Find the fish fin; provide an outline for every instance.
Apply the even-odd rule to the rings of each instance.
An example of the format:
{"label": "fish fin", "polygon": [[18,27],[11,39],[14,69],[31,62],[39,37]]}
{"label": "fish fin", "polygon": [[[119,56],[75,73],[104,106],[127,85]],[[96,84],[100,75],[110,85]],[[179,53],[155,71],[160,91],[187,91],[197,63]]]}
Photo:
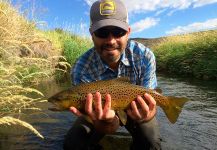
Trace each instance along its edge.
{"label": "fish fin", "polygon": [[157,88],[153,90],[155,90],[155,91],[161,94],[162,94],[162,90],[159,88]]}
{"label": "fish fin", "polygon": [[127,116],[126,112],[123,111],[125,110],[117,110],[116,112],[120,120],[123,125],[126,125],[127,120]]}
{"label": "fish fin", "polygon": [[169,105],[164,107],[164,105],[162,108],[170,122],[173,123],[175,123],[176,122],[178,118],[180,113],[181,113],[182,108],[184,105],[188,100],[187,98],[183,97],[174,97],[171,96],[167,97],[167,98],[169,102]]}
{"label": "fish fin", "polygon": [[115,80],[121,82],[126,82],[131,83],[130,78],[128,77],[119,77],[113,80]]}

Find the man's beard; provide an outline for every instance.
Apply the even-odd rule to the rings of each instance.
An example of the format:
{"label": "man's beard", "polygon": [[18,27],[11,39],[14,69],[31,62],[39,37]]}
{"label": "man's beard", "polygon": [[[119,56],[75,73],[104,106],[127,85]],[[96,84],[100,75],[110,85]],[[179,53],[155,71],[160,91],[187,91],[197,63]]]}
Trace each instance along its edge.
{"label": "man's beard", "polygon": [[115,57],[112,53],[110,56],[108,52],[106,58],[106,59],[109,63],[118,62],[120,58],[120,56],[122,53],[121,47],[118,45],[112,44],[114,45],[109,44],[105,44],[101,46],[101,50],[102,54],[104,50],[105,51],[107,49],[112,50],[110,51],[115,50],[119,51],[120,55],[116,56]]}

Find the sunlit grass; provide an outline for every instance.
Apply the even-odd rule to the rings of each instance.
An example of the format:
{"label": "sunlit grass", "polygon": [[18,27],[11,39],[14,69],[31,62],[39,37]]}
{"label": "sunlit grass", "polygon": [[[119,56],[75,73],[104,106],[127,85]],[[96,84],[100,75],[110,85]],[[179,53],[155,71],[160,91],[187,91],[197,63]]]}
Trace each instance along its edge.
{"label": "sunlit grass", "polygon": [[0,125],[9,126],[13,126],[17,125],[22,126],[28,129],[39,137],[43,139],[45,138],[33,127],[33,126],[28,123],[24,121],[22,121],[18,119],[11,117],[7,117],[9,116],[0,118]]}
{"label": "sunlit grass", "polygon": [[63,50],[63,55],[72,66],[80,55],[81,56],[85,51],[86,51],[92,47],[92,42],[89,38],[74,36],[67,36],[67,37],[63,42],[63,46],[64,52]]}
{"label": "sunlit grass", "polygon": [[83,36],[79,36],[75,35],[70,32],[66,31],[64,31],[61,29],[57,29],[55,30],[46,32],[46,36],[49,37],[54,45],[60,49],[61,55],[63,55],[66,59],[69,64],[73,65],[78,57],[81,55],[91,47],[93,46],[91,39],[87,37]]}
{"label": "sunlit grass", "polygon": [[20,116],[25,110],[40,111],[40,108],[37,107],[37,104],[45,101],[43,93],[33,88],[33,86],[39,84],[41,80],[47,79],[52,77],[57,70],[64,72],[66,72],[70,66],[70,64],[66,62],[66,59],[60,55],[60,51],[57,45],[53,45],[50,39],[46,37],[44,33],[36,29],[35,23],[26,20],[16,9],[12,7],[9,1],[0,0],[0,126],[5,125],[22,125],[30,129],[34,133],[39,136],[42,137],[32,126],[25,122],[15,118],[11,118],[11,116]]}
{"label": "sunlit grass", "polygon": [[161,42],[157,45],[153,47],[157,60],[157,66],[159,70],[186,76],[201,78],[206,79],[217,79],[217,30],[210,30],[212,31],[207,31],[183,35],[167,37],[163,38]]}

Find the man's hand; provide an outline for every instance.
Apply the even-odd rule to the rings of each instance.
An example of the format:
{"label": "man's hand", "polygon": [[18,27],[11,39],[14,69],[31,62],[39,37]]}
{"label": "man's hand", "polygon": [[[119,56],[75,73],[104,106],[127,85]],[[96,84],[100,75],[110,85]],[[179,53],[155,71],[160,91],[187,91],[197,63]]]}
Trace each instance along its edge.
{"label": "man's hand", "polygon": [[139,123],[147,122],[151,120],[156,114],[156,102],[152,96],[146,93],[145,95],[144,93],[144,100],[141,96],[137,96],[137,97],[136,101],[132,101],[131,104],[131,106],[128,110],[127,108],[127,113],[131,118],[132,119]]}
{"label": "man's hand", "polygon": [[115,111],[113,110],[111,110],[111,97],[108,93],[106,96],[105,100],[104,109],[102,105],[101,94],[98,92],[96,92],[94,99],[95,99],[94,106],[94,110],[92,106],[93,100],[93,95],[88,93],[85,108],[86,113],[87,113],[93,121],[102,120],[100,121],[110,122],[114,119],[115,115]]}
{"label": "man's hand", "polygon": [[[111,109],[111,98],[110,94],[107,94],[105,98],[105,103],[103,108],[102,103],[101,95],[99,92],[95,92],[97,93],[93,96],[91,93],[87,94],[85,106],[85,111],[87,116],[88,115],[93,122],[96,129],[101,132],[107,133],[111,133],[115,132],[119,125],[119,121],[116,115],[115,116],[115,111]],[[76,115],[79,116],[83,115],[81,112],[74,107],[70,107],[70,111]],[[94,108],[93,105],[93,99],[94,101]]]}

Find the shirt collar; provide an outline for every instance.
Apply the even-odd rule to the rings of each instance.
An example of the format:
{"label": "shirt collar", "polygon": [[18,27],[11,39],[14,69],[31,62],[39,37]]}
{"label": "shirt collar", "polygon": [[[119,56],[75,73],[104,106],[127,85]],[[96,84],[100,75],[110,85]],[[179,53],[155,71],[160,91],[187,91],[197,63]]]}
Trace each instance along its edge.
{"label": "shirt collar", "polygon": [[109,70],[109,66],[104,62],[102,60],[99,55],[96,51],[94,47],[95,60],[94,58],[94,64],[98,66],[96,66],[98,70],[99,75],[100,74],[103,74],[108,68]]}
{"label": "shirt collar", "polygon": [[127,49],[127,47],[123,53],[122,52],[121,58],[121,62],[126,66],[130,66],[129,60],[126,54]]}

